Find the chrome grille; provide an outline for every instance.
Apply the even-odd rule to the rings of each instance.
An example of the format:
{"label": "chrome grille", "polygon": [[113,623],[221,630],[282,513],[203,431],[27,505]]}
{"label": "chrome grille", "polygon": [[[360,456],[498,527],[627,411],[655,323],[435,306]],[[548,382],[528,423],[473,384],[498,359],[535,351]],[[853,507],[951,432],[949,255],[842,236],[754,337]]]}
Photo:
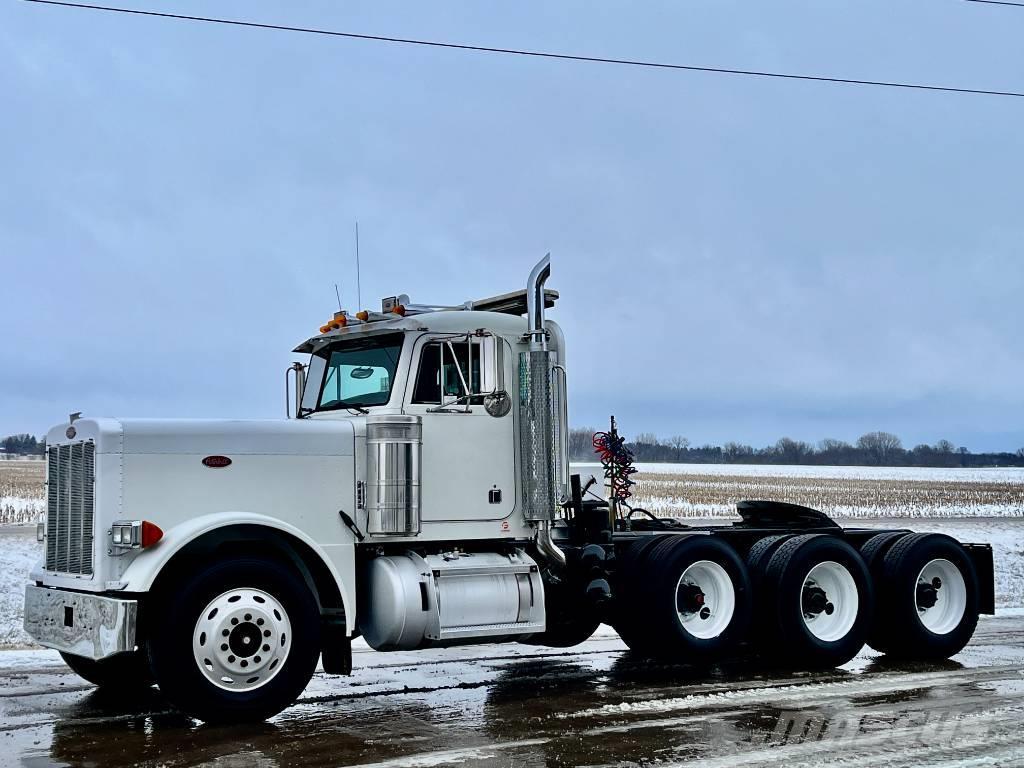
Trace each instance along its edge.
{"label": "chrome grille", "polygon": [[47,570],[72,574],[91,575],[93,563],[93,534],[95,459],[95,445],[91,441],[51,446],[48,451],[47,488],[47,521],[45,566]]}

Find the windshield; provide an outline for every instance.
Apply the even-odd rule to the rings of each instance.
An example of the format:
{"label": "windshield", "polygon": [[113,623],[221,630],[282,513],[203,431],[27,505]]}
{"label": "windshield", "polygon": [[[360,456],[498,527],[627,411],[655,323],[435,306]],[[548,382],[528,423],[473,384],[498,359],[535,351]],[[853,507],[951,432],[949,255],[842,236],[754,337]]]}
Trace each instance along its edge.
{"label": "windshield", "polygon": [[302,403],[304,411],[320,411],[383,405],[389,401],[403,339],[401,334],[366,339],[338,342],[314,354],[311,359]]}

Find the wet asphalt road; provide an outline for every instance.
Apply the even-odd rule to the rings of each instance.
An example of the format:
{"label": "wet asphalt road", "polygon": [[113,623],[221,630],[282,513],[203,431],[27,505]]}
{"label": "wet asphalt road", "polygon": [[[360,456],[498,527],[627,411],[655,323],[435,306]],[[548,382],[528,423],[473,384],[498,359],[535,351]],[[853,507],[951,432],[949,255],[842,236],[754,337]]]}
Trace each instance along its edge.
{"label": "wet asphalt road", "polygon": [[132,700],[105,695],[70,673],[51,652],[0,652],[0,764],[24,766],[77,765],[108,766],[236,766],[349,765],[410,766],[461,765],[568,766],[666,763],[795,766],[1007,765],[1024,763],[1024,616],[984,618],[971,645],[952,661],[939,664],[891,664],[866,652],[840,670],[811,674],[796,674],[737,667],[703,671],[636,661],[609,630],[573,650],[557,650],[518,645],[482,646],[399,654],[356,653],[356,673],[348,679],[317,674],[300,701],[265,726],[206,728],[173,712],[155,688]]}

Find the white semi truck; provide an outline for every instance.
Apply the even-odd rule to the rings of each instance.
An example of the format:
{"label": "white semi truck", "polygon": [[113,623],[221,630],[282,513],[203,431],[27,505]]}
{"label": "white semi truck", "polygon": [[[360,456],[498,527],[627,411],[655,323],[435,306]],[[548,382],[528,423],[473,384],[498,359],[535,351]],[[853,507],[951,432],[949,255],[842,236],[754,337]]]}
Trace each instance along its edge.
{"label": "white semi truck", "polygon": [[73,417],[49,431],[44,558],[26,586],[25,629],[42,645],[59,650],[72,670],[93,683],[129,691],[154,684],[182,711],[208,722],[259,720],[276,714],[300,696],[321,659],[326,674],[351,672],[351,641],[360,636],[378,652],[501,640],[567,647],[585,641],[602,621],[613,625],[634,653],[697,665],[746,656],[803,668],[843,665],[867,643],[885,653],[919,659],[946,658],[965,647],[981,614],[994,612],[992,548],[933,534],[841,528],[820,511],[766,500],[739,503],[736,523],[691,527],[627,507],[629,456],[614,429],[595,440],[606,466],[606,500],[596,499],[568,469],[565,336],[545,314],[559,296],[543,286],[551,268],[547,257],[532,270],[526,290],[456,306],[414,305],[405,295],[384,300],[381,312],[338,313],[294,351],[309,356],[286,373],[287,420],[168,420]]}

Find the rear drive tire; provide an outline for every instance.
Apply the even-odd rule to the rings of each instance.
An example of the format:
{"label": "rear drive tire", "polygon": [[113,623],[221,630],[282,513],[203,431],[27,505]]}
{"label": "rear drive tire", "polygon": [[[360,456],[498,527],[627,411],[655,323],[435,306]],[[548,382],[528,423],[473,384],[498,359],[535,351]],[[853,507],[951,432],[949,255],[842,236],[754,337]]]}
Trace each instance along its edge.
{"label": "rear drive tire", "polygon": [[119,654],[100,660],[95,660],[63,652],[59,653],[70,669],[85,680],[106,690],[135,690],[153,686],[154,680],[146,653],[138,650]]}
{"label": "rear drive tire", "polygon": [[614,594],[613,627],[630,649],[638,649],[643,641],[643,632],[640,625],[642,613],[638,608],[646,591],[644,584],[645,569],[644,564],[646,554],[664,539],[671,537],[664,535],[648,535],[634,542],[622,555],[616,564],[616,585]]}
{"label": "rear drive tire", "polygon": [[879,589],[881,602],[877,624],[878,645],[871,646],[894,657],[923,660],[939,660],[955,655],[968,643],[976,628],[978,620],[979,591],[977,574],[969,555],[957,541],[943,534],[915,533],[906,536],[894,544],[884,558]]}
{"label": "rear drive tire", "polygon": [[153,671],[162,692],[183,712],[210,723],[260,721],[275,715],[296,700],[312,677],[320,651],[320,616],[314,597],[300,577],[290,568],[271,560],[241,559],[218,563],[203,569],[179,588],[165,595],[163,603],[153,608],[150,655]]}
{"label": "rear drive tire", "polygon": [[869,574],[859,554],[843,540],[826,534],[806,534],[789,539],[777,549],[766,568],[763,589],[757,599],[763,611],[760,635],[774,644],[766,649],[778,662],[802,668],[825,668],[839,666],[853,658],[863,646],[873,618],[873,593]]}
{"label": "rear drive tire", "polygon": [[871,577],[876,599],[875,617],[866,643],[872,648],[884,653],[888,652],[892,632],[887,630],[887,621],[880,615],[886,590],[883,569],[885,556],[894,544],[910,532],[904,531],[891,531],[877,534],[868,539],[860,548],[860,553]]}
{"label": "rear drive tire", "polygon": [[646,551],[636,573],[643,576],[644,594],[634,592],[632,609],[633,623],[624,638],[631,649],[645,655],[677,663],[706,662],[717,660],[733,652],[746,635],[751,615],[751,588],[746,566],[730,546],[716,537],[700,535],[668,536]]}
{"label": "rear drive tire", "polygon": [[793,535],[790,534],[783,534],[763,537],[756,542],[747,554],[747,566],[750,577],[756,588],[772,556],[779,547]]}

